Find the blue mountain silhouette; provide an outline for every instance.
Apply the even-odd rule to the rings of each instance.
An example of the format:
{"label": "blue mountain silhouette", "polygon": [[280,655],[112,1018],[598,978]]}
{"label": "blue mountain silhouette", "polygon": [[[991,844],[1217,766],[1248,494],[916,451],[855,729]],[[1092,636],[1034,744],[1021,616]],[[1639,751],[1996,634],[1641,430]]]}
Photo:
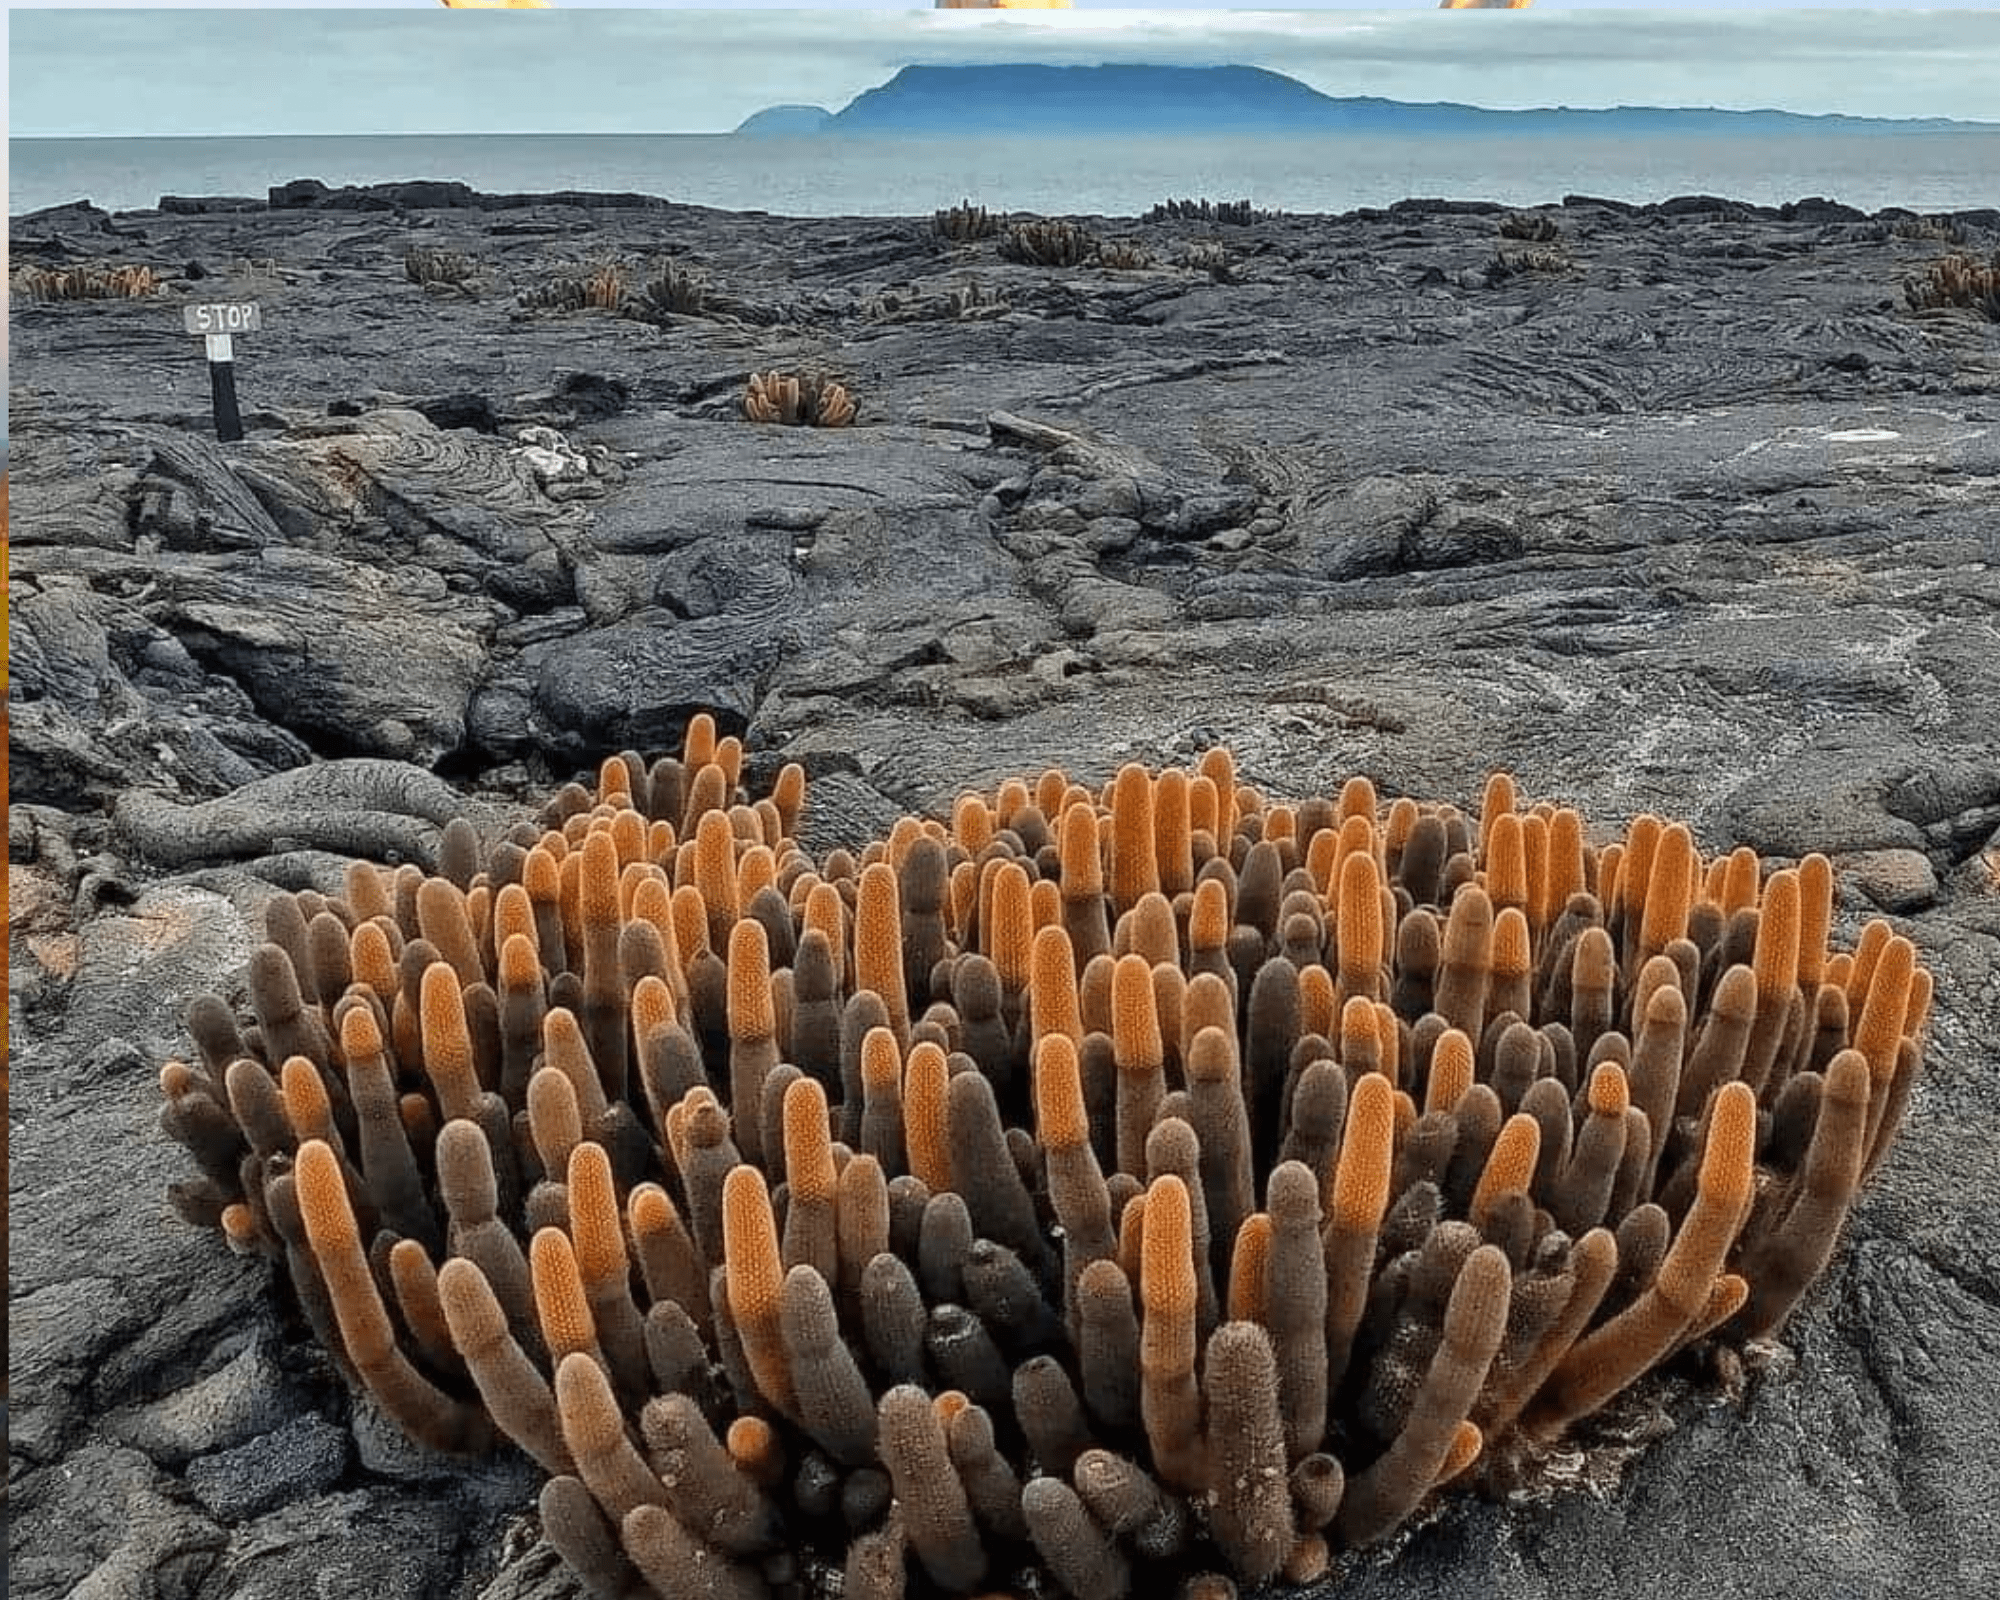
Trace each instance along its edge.
{"label": "blue mountain silhouette", "polygon": [[1454,102],[1412,103],[1371,96],[1331,97],[1279,72],[1247,66],[1190,67],[1134,64],[1079,66],[1023,65],[909,66],[832,114],[813,106],[783,105],[755,114],[736,131],[748,134],[854,133],[868,135],[1278,133],[1296,132],[1657,134],[1707,132],[1753,134],[1820,131],[1899,132],[1993,126],[1940,119],[1898,120],[1702,108],[1654,108],[1493,110]]}

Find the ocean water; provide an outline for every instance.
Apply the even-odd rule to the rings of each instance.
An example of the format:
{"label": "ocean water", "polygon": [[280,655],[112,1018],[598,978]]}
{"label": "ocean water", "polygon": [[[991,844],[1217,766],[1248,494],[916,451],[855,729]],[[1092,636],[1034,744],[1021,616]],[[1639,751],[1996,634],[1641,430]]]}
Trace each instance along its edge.
{"label": "ocean water", "polygon": [[1517,206],[1553,202],[1572,191],[1639,202],[1702,191],[1769,205],[1819,195],[1869,210],[1892,205],[1925,211],[2000,206],[2000,132],[1558,139],[1543,136],[1287,137],[900,140],[659,135],[528,135],[12,140],[9,215],[84,198],[111,210],[150,208],[162,194],[263,194],[270,185],[305,176],[335,185],[410,178],[457,179],[486,190],[529,191],[575,188],[642,192],[712,207],[803,215],[907,215],[969,198],[996,210],[1134,215],[1169,197],[1248,198],[1264,209],[1332,213],[1417,196],[1491,200]]}

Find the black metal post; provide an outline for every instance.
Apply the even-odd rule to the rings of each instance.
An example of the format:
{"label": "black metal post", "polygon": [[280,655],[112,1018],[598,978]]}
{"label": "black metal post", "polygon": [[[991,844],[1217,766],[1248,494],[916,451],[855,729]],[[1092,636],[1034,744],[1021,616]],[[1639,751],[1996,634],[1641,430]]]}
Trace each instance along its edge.
{"label": "black metal post", "polygon": [[211,381],[213,408],[217,438],[224,442],[240,441],[244,437],[235,389],[233,361],[211,360],[208,364]]}

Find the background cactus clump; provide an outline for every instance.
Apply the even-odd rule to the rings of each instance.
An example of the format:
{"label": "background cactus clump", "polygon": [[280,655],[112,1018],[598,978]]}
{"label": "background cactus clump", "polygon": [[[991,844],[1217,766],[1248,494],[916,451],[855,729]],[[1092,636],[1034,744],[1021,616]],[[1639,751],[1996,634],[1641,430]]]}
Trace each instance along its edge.
{"label": "background cactus clump", "polygon": [[1966,241],[1965,230],[1955,218],[1947,216],[1923,215],[1898,219],[1889,228],[1890,236],[1898,240],[1945,244],[1954,246],[1963,245]]}
{"label": "background cactus clump", "polygon": [[524,308],[574,311],[588,309],[620,310],[627,296],[624,266],[615,262],[604,262],[584,272],[573,272],[550,279],[543,284],[520,292],[517,302]]}
{"label": "background cactus clump", "polygon": [[1127,241],[1105,241],[1099,244],[1097,255],[1098,264],[1108,269],[1119,270],[1135,270],[1149,267],[1152,263],[1152,255],[1141,246]]}
{"label": "background cactus clump", "polygon": [[407,249],[404,258],[404,271],[408,281],[426,287],[435,285],[458,289],[469,289],[480,273],[479,263],[469,255],[433,247],[420,246]]}
{"label": "background cactus clump", "polygon": [[1263,215],[1253,207],[1248,198],[1225,202],[1212,202],[1206,199],[1194,200],[1172,199],[1156,204],[1149,214],[1149,220],[1185,220],[1216,224],[1246,226],[1262,219]]}
{"label": "background cactus clump", "polygon": [[1511,277],[1524,274],[1556,275],[1568,272],[1572,266],[1572,260],[1559,249],[1549,250],[1534,250],[1496,251],[1485,269],[1490,282],[1499,282]]}
{"label": "background cactus clump", "polygon": [[953,320],[970,321],[989,320],[1004,315],[1013,308],[1005,296],[986,287],[977,280],[968,280],[952,286],[945,297],[945,304]]}
{"label": "background cactus clump", "polygon": [[1561,237],[1560,230],[1554,219],[1544,215],[1533,213],[1511,213],[1502,219],[1498,227],[1499,234],[1503,239],[1535,243],[1553,242]]}
{"label": "background cactus clump", "polygon": [[857,407],[850,390],[833,379],[815,374],[799,374],[753,373],[748,380],[743,406],[745,416],[752,421],[804,426],[843,427],[853,423]]}
{"label": "background cactus clump", "polygon": [[625,275],[623,267],[616,263],[607,262],[596,267],[584,280],[585,305],[592,308],[614,310],[620,308],[625,296]]}
{"label": "background cactus clump", "polygon": [[968,198],[958,205],[934,212],[934,230],[940,238],[955,243],[969,243],[995,236],[999,230],[999,222],[982,206],[974,206]]}
{"label": "background cactus clump", "polygon": [[1891,1147],[1923,1055],[1932,979],[1885,920],[1833,946],[1834,872],[1817,854],[1766,875],[1750,849],[1705,856],[1686,826],[1645,814],[1607,833],[1493,775],[1475,808],[1379,797],[1367,778],[1291,804],[1242,784],[1229,752],[1083,784],[1057,768],[959,797],[948,819],[906,817],[864,848],[811,856],[797,841],[807,784],[795,765],[752,800],[739,743],[696,716],[678,758],[620,754],[497,841],[450,823],[436,872],[354,863],[340,888],[272,900],[243,1016],[214,996],[190,1010],[191,1055],[162,1069],[163,1123],[200,1172],[172,1193],[180,1213],[277,1266],[340,1369],[419,1443],[467,1456],[510,1440],[546,1470],[542,1530],[593,1593],[803,1598],[839,1586],[847,1600],[982,1593],[1019,1580],[1092,1600],[1319,1577],[1461,1485],[1499,1496],[1573,1472],[1603,1413],[1660,1371],[1709,1372],[1779,1332],[1834,1252],[1850,1203]]}
{"label": "background cactus clump", "polygon": [[1180,265],[1187,269],[1206,273],[1217,283],[1233,282],[1233,271],[1226,247],[1218,241],[1195,241],[1185,246],[1180,259]]}
{"label": "background cactus clump", "polygon": [[1060,267],[1080,266],[1094,257],[1099,247],[1098,237],[1079,224],[1055,219],[1039,219],[1009,226],[999,237],[997,250],[1004,259],[1021,264]]}
{"label": "background cactus clump", "polygon": [[929,321],[990,321],[1012,310],[1011,301],[973,278],[953,285],[941,294],[883,292],[873,296],[868,304],[868,313],[872,320],[893,323],[907,323]]}
{"label": "background cactus clump", "polygon": [[1996,252],[1989,261],[1970,254],[1952,254],[1929,263],[1922,277],[1904,281],[1905,298],[1913,311],[1957,306],[1977,310],[1991,320],[2000,321],[2000,252]]}
{"label": "background cactus clump", "polygon": [[644,320],[670,315],[698,316],[707,304],[708,293],[706,282],[696,273],[668,261],[642,285],[629,304],[627,312]]}
{"label": "background cactus clump", "polygon": [[62,268],[23,267],[13,275],[14,290],[32,300],[63,300],[141,298],[161,293],[162,285],[151,267],[143,265],[80,264]]}

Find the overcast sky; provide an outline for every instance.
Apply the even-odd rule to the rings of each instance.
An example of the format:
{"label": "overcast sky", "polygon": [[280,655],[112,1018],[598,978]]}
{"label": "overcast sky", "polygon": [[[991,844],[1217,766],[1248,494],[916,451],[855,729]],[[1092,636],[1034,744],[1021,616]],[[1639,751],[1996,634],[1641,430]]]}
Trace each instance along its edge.
{"label": "overcast sky", "polygon": [[912,62],[1141,60],[1185,64],[1245,63],[1283,70],[1326,92],[1502,106],[1671,104],[1902,116],[2000,117],[2000,0],[1957,10],[1726,8],[1636,9],[1620,0],[1539,0],[1531,12],[1437,12],[1433,0],[1363,10],[1340,6],[1279,12],[1199,11],[1165,1],[1142,12],[1080,4],[1072,13],[884,11],[843,4],[780,11],[750,0],[727,12],[630,5],[544,12],[470,13],[404,0],[392,6],[353,0],[295,11],[264,3],[248,9],[15,9],[10,17],[13,136],[418,132],[719,132],[773,102],[838,106]]}
{"label": "overcast sky", "polygon": [[[199,6],[188,0],[12,0],[10,9],[162,8],[167,9],[251,8],[262,9],[434,9],[439,0],[202,0]],[[1870,0],[1709,0],[1704,4],[1661,4],[1661,0],[1532,0],[1537,12],[1590,9],[1740,10],[1799,9],[1846,9],[1919,10],[1926,6]],[[897,7],[880,0],[825,0],[803,7],[795,0],[737,0],[728,9],[825,9],[829,10],[932,9],[920,2]],[[690,0],[550,0],[553,7],[563,9],[719,9]],[[1439,0],[1321,0],[1319,4],[1284,7],[1289,10],[1438,10]],[[1197,0],[1152,0],[1145,10],[1187,10],[1220,9]],[[1075,9],[1097,11],[1123,9],[1107,0],[1071,0]],[[2000,0],[1960,0],[1955,10],[1990,10],[2000,6]]]}

